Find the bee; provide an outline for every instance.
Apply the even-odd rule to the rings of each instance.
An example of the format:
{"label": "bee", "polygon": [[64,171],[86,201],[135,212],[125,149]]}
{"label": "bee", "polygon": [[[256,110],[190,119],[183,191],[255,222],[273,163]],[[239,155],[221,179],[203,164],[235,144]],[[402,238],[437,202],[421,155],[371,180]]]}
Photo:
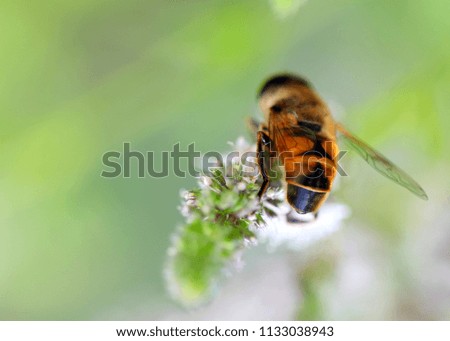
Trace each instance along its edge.
{"label": "bee", "polygon": [[421,186],[407,174],[381,154],[353,135],[340,124],[334,120],[327,105],[316,92],[308,81],[298,76],[285,74],[272,77],[263,85],[258,94],[260,107],[264,114],[265,121],[257,127],[257,159],[260,173],[263,181],[257,197],[261,199],[268,187],[271,180],[275,177],[273,170],[276,165],[284,167],[284,172],[287,201],[294,210],[301,214],[312,213],[316,216],[320,207],[326,200],[330,192],[337,173],[337,165],[339,150],[336,138],[338,132],[351,148],[355,150],[367,163],[380,173],[425,200],[429,199]]}

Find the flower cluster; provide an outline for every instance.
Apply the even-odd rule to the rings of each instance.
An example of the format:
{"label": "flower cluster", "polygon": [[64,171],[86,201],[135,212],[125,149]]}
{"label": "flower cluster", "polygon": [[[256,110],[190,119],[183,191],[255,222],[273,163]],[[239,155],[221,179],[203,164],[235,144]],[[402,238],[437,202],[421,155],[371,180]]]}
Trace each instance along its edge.
{"label": "flower cluster", "polygon": [[[338,206],[328,208],[329,213],[335,216],[335,220],[318,219],[308,222],[303,217],[293,212],[284,200],[284,191],[281,184],[274,183],[267,191],[261,201],[257,196],[261,183],[261,177],[244,175],[242,162],[234,160],[228,164],[220,165],[199,178],[197,189],[181,192],[182,202],[180,210],[186,221],[185,225],[181,226],[174,235],[168,253],[168,260],[165,270],[167,285],[173,298],[187,306],[196,306],[208,299],[217,287],[223,273],[233,265],[237,264],[242,250],[246,247],[256,244],[257,240],[265,241],[273,248],[285,242],[300,246],[317,239],[337,229],[339,223],[347,214],[345,207]],[[241,150],[251,148],[242,138],[233,147]],[[313,235],[308,236],[306,225],[312,231]],[[321,221],[326,221],[326,228],[321,228]]]}

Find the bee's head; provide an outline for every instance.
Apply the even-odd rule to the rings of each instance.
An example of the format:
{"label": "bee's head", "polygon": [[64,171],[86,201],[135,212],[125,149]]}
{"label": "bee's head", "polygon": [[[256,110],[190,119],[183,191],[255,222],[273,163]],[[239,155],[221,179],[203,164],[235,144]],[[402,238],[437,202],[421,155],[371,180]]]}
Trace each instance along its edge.
{"label": "bee's head", "polygon": [[287,74],[281,74],[274,76],[269,79],[263,84],[258,93],[258,99],[269,93],[273,93],[280,88],[292,86],[302,86],[310,88],[312,87],[310,83],[305,79],[301,77],[295,75]]}
{"label": "bee's head", "polygon": [[263,84],[258,93],[259,102],[262,110],[266,113],[275,105],[281,101],[290,98],[298,98],[301,92],[307,89],[312,89],[311,85],[308,81],[301,77],[289,74],[280,74],[272,77]]}

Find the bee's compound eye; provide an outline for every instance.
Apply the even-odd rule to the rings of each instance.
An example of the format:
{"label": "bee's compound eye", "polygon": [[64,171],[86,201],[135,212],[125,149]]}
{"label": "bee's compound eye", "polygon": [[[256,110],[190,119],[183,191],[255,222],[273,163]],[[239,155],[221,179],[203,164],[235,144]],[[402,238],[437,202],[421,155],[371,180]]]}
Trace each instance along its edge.
{"label": "bee's compound eye", "polygon": [[282,107],[278,105],[273,105],[271,108],[271,110],[275,113],[280,113],[282,111]]}

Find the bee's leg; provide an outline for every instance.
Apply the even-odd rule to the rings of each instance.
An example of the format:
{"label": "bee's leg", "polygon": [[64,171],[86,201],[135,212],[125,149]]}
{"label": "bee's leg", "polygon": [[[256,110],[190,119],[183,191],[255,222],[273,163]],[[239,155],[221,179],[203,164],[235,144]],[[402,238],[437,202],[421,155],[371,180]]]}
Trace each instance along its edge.
{"label": "bee's leg", "polygon": [[269,177],[266,171],[266,166],[265,162],[267,161],[265,153],[268,149],[270,154],[270,150],[271,140],[266,133],[262,131],[257,131],[257,158],[260,172],[263,178],[263,182],[259,191],[258,194],[260,200],[267,189],[269,184]]}
{"label": "bee's leg", "polygon": [[314,211],[314,218],[316,221],[317,217],[318,219],[319,211],[316,211],[315,213]]}

